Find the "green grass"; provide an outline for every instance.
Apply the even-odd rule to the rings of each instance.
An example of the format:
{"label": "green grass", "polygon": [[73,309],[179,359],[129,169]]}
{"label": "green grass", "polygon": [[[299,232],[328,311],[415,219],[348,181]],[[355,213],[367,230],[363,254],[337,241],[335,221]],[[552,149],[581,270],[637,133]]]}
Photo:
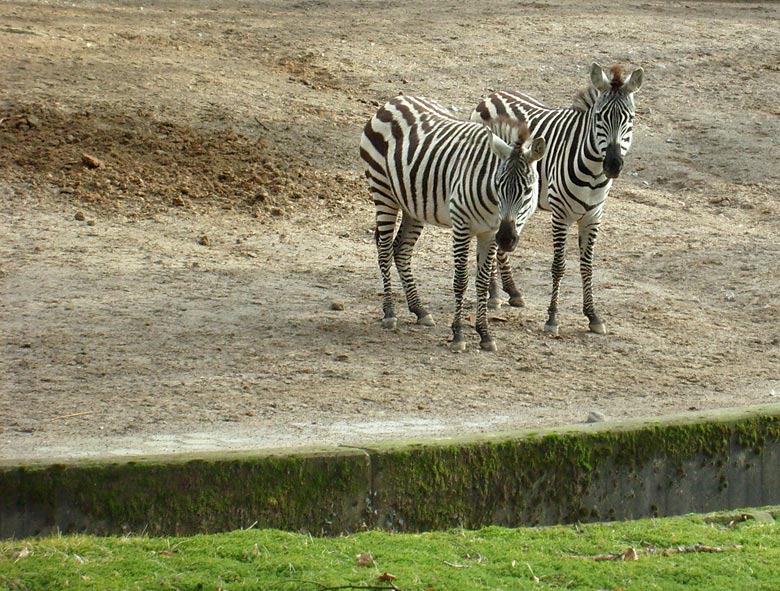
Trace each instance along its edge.
{"label": "green grass", "polygon": [[[764,519],[731,520],[736,516],[690,516],[629,522],[518,529],[490,527],[475,531],[458,530],[417,534],[393,534],[375,531],[334,538],[319,538],[274,530],[250,530],[221,534],[176,538],[67,536],[0,541],[0,588],[4,590],[126,590],[237,591],[241,590],[318,591],[329,588],[397,589],[401,591],[470,591],[574,589],[623,591],[676,590],[732,591],[737,590],[780,590],[780,523],[761,513]],[[594,560],[609,554],[622,555],[630,548],[637,550],[638,560]],[[698,544],[718,549],[722,552],[694,552],[690,547]],[[357,555],[369,553],[374,562],[361,567]],[[396,577],[391,584],[378,578],[387,571]],[[660,552],[688,546],[688,551]]]}

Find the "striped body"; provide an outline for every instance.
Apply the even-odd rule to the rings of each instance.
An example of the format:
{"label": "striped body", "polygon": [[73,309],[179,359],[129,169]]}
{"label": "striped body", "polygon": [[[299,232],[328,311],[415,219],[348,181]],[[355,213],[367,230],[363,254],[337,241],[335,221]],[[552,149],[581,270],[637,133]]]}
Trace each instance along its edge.
{"label": "striped body", "polygon": [[[453,349],[463,349],[461,319],[462,299],[468,282],[466,267],[470,239],[476,236],[478,241],[477,309],[477,329],[481,335],[483,349],[495,348],[487,323],[486,310],[487,288],[498,242],[503,250],[512,250],[516,245],[519,231],[538,203],[537,175],[533,162],[545,151],[542,139],[529,148],[522,146],[527,133],[511,123],[500,126],[512,146],[481,124],[459,120],[439,104],[428,99],[400,96],[389,101],[366,124],[361,139],[360,150],[376,211],[376,236],[379,264],[384,286],[384,326],[396,326],[390,280],[390,268],[394,260],[403,284],[409,308],[422,324],[432,324],[431,318],[420,302],[410,265],[412,250],[425,224],[452,227],[455,270],[456,314],[453,323]],[[399,211],[403,217],[397,234],[395,228]],[[481,309],[481,295],[484,290],[485,307]]]}
{"label": "striped body", "polygon": [[[558,330],[557,315],[559,287],[565,268],[565,248],[568,229],[574,222],[578,224],[580,266],[583,288],[583,312],[588,318],[591,331],[604,334],[607,329],[595,310],[592,294],[592,273],[593,249],[603,215],[604,204],[613,181],[620,174],[625,156],[631,145],[635,111],[633,95],[641,85],[643,73],[640,68],[624,80],[620,68],[606,70],[593,63],[590,88],[578,95],[571,107],[554,109],[527,95],[514,92],[497,92],[481,101],[472,115],[472,120],[490,123],[507,117],[527,123],[532,136],[545,138],[549,149],[539,164],[539,207],[552,213],[554,257],[552,269],[553,287],[546,329],[556,335]],[[522,305],[522,298],[512,279],[506,255],[498,253],[498,264],[504,288],[510,295],[510,303]],[[495,280],[491,288],[492,297],[496,295],[497,285]]]}

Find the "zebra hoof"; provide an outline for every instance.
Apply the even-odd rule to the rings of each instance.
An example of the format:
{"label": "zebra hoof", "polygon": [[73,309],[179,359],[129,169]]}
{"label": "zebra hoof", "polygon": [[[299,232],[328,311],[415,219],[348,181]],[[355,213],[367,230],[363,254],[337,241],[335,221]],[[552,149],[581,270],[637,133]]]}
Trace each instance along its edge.
{"label": "zebra hoof", "polygon": [[559,337],[559,325],[556,323],[551,323],[547,322],[544,327],[544,332],[549,335],[553,337]]}
{"label": "zebra hoof", "polygon": [[589,327],[590,332],[592,332],[596,334],[605,335],[607,334],[607,330],[605,324],[601,321],[596,322],[590,322]]}
{"label": "zebra hoof", "polygon": [[487,308],[493,310],[497,310],[501,308],[502,304],[501,300],[498,298],[489,298],[487,302]]}
{"label": "zebra hoof", "polygon": [[394,317],[387,317],[382,319],[382,324],[383,328],[388,329],[395,329],[397,326],[397,319]]}
{"label": "zebra hoof", "polygon": [[466,351],[466,342],[462,340],[457,341],[453,341],[450,346],[450,350],[454,353],[460,353]]}
{"label": "zebra hoof", "polygon": [[433,327],[431,326],[435,326],[435,322],[430,314],[425,315],[418,318],[417,323],[419,325]]}
{"label": "zebra hoof", "polygon": [[525,307],[525,303],[523,298],[522,295],[517,295],[509,298],[509,302],[510,306],[515,307]]}
{"label": "zebra hoof", "polygon": [[481,350],[489,352],[493,352],[497,351],[497,346],[494,340],[488,340],[486,341],[482,341],[480,344]]}

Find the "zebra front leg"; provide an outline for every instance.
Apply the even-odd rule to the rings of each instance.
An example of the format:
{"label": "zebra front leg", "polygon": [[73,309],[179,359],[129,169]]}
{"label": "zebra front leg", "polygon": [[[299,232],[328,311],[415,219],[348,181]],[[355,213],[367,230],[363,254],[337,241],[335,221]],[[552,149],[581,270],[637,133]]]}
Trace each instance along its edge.
{"label": "zebra front leg", "polygon": [[468,285],[468,269],[467,271],[470,237],[467,231],[456,228],[453,223],[453,243],[454,277],[453,286],[455,298],[455,312],[452,327],[453,338],[450,349],[454,352],[463,352],[466,348],[466,343],[463,336],[463,325],[462,320],[464,295]]}
{"label": "zebra front leg", "polygon": [[477,299],[476,329],[480,336],[480,347],[487,351],[496,351],[497,347],[494,339],[490,331],[489,323],[487,315],[489,286],[496,263],[496,255],[497,247],[494,234],[490,233],[478,235],[476,291]]}
{"label": "zebra front leg", "polygon": [[409,310],[417,316],[417,323],[426,326],[434,326],[433,318],[421,304],[411,268],[411,260],[414,247],[425,224],[416,220],[404,213],[402,219],[400,227],[393,244],[393,255],[405,292]]}
{"label": "zebra front leg", "polygon": [[597,314],[593,300],[592,289],[592,267],[594,246],[599,230],[599,222],[586,223],[582,221],[579,226],[580,271],[581,273],[583,293],[583,312],[589,321],[589,330],[594,333],[599,334],[606,334],[607,332],[605,324]]}
{"label": "zebra front leg", "polygon": [[559,331],[559,327],[557,319],[559,294],[561,281],[564,275],[566,264],[565,253],[568,227],[564,223],[553,220],[553,241],[554,255],[551,272],[552,276],[552,289],[550,305],[548,309],[548,319],[544,328],[545,332],[553,336],[558,336]]}

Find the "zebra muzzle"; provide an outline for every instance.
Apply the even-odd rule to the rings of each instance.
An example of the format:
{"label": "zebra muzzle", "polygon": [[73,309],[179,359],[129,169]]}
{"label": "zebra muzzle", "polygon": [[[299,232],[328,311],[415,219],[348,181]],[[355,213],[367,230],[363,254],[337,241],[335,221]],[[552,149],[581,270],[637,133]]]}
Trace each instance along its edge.
{"label": "zebra muzzle", "polygon": [[519,235],[517,231],[515,220],[510,220],[502,219],[496,237],[497,246],[504,252],[511,252],[517,247],[519,240]]}
{"label": "zebra muzzle", "polygon": [[618,178],[623,166],[623,160],[621,153],[620,145],[616,143],[608,145],[605,155],[603,166],[605,176],[611,179]]}

